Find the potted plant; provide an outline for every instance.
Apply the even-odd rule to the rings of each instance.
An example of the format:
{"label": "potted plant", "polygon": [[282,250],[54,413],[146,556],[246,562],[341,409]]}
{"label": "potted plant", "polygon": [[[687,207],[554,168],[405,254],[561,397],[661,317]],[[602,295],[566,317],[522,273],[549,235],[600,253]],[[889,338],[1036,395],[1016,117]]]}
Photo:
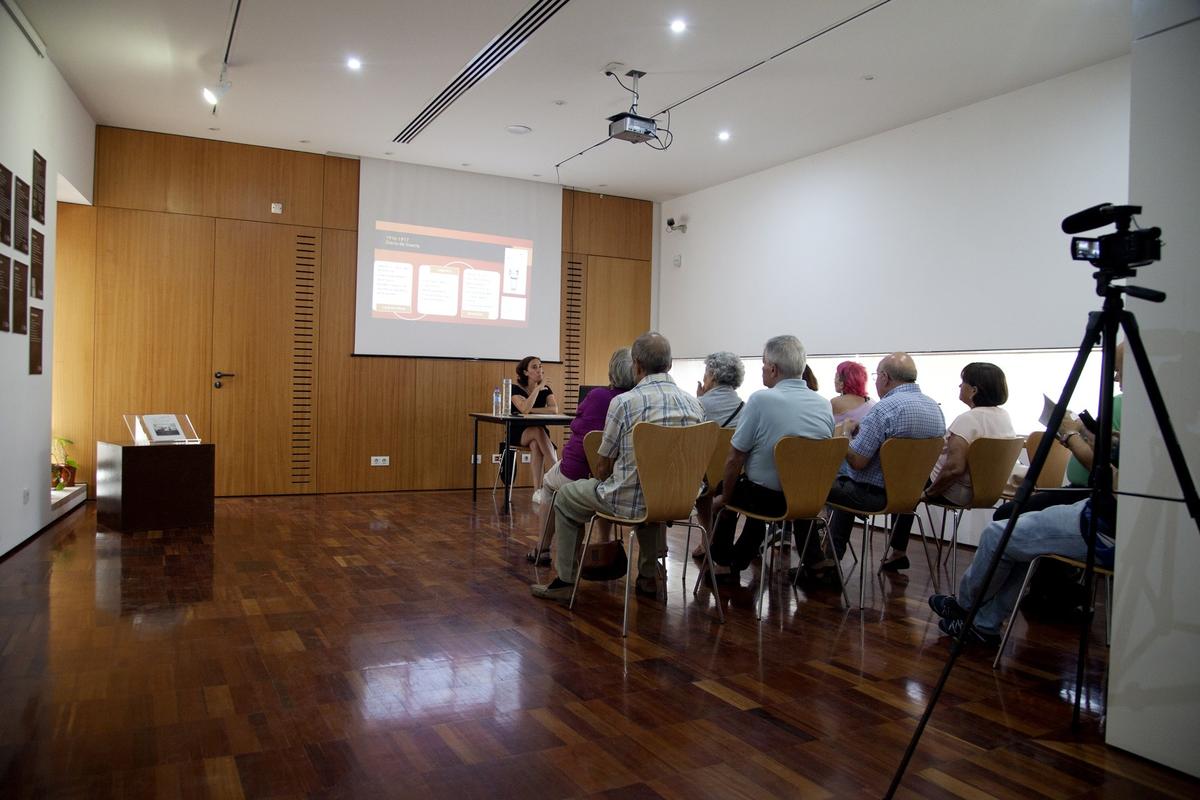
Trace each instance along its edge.
{"label": "potted plant", "polygon": [[72,440],[62,437],[54,437],[51,452],[51,466],[52,488],[60,489],[75,486],[78,462],[69,455],[67,447],[74,444]]}

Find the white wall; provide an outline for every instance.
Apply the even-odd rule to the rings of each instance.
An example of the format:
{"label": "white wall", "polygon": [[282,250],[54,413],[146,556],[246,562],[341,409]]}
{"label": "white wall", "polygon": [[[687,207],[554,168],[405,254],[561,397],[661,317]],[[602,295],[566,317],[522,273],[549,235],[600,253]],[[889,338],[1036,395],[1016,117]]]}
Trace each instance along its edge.
{"label": "white wall", "polygon": [[[1089,266],[1068,259],[1069,238],[1058,229],[1061,217],[1100,202],[1122,202],[1127,198],[1129,58],[1123,57],[664,203],[661,217],[687,218],[688,232],[661,237],[659,325],[678,357],[702,356],[717,349],[756,355],[768,336],[786,332],[799,335],[812,353],[832,353],[1078,347],[1088,311],[1095,306]],[[1038,298],[1036,314],[1022,309],[1033,298]]]}
{"label": "white wall", "polygon": [[[1131,200],[1145,207],[1141,223],[1163,228],[1164,260],[1141,270],[1137,283],[1168,292],[1168,300],[1161,306],[1135,300],[1127,306],[1137,314],[1151,360],[1194,480],[1200,479],[1200,348],[1200,228],[1200,97],[1195,84],[1200,71],[1200,1],[1135,2],[1135,39],[1132,58]],[[1200,777],[1200,569],[1200,533],[1182,505],[1122,497],[1119,511],[1114,630],[1109,688],[1107,742]],[[1126,356],[1120,489],[1179,497],[1180,492],[1147,401],[1144,386]]]}
{"label": "white wall", "polygon": [[[43,375],[29,376],[29,336],[0,332],[0,466],[0,554],[7,552],[46,525],[50,521],[49,474],[51,383],[55,273],[57,176],[61,173],[86,199],[92,197],[94,154],[94,122],[51,62],[37,55],[7,13],[0,13],[0,76],[4,76],[1,92],[3,108],[0,114],[0,162],[26,181],[32,183],[32,154],[35,149],[47,159],[46,226],[31,223],[45,233],[45,300],[30,299],[30,305],[44,308]],[[4,254],[14,257],[17,251],[5,247]],[[23,502],[23,490],[29,489],[29,502]]]}

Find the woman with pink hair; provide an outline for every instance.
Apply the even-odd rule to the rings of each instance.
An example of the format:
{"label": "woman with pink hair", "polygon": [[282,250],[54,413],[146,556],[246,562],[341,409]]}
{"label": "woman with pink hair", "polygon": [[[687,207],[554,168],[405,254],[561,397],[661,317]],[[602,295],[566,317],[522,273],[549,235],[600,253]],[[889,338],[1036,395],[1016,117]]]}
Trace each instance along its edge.
{"label": "woman with pink hair", "polygon": [[867,374],[866,368],[860,363],[852,361],[842,361],[835,370],[834,387],[839,394],[831,400],[835,424],[856,428],[858,424],[874,404],[869,398],[866,390]]}

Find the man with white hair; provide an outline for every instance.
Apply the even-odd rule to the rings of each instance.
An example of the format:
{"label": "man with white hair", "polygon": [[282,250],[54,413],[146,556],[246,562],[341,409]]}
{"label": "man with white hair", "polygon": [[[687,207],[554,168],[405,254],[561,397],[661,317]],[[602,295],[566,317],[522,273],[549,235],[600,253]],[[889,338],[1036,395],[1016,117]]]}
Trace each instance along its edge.
{"label": "man with white hair", "polygon": [[[777,515],[786,510],[786,501],[776,467],[774,449],[779,440],[786,436],[798,436],[811,439],[826,439],[833,435],[834,423],[830,403],[808,387],[802,376],[806,365],[806,350],[794,335],[772,337],[764,346],[762,372],[764,389],[756,392],[747,400],[733,438],[722,481],[722,494],[713,500],[714,515],[728,503],[763,515]],[[726,511],[718,515],[712,542],[712,558],[718,575],[736,576],[758,555],[765,533],[765,523],[747,517],[741,536],[734,542],[737,515]]]}

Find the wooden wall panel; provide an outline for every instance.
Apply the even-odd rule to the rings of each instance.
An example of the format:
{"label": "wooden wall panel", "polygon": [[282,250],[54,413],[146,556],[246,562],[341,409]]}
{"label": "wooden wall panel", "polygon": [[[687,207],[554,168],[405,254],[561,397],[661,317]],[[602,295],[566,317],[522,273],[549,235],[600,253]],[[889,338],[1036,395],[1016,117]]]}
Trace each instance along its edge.
{"label": "wooden wall panel", "polygon": [[630,345],[635,338],[648,330],[650,322],[650,299],[651,267],[650,262],[589,256],[586,265],[585,293],[584,356],[583,383],[594,385],[607,383],[607,367],[611,354],[616,348]]}
{"label": "wooden wall panel", "polygon": [[213,308],[213,359],[209,372],[234,373],[212,392],[212,440],[217,444],[216,485],[218,496],[305,493],[314,490],[315,442],[312,428],[316,297],[320,259],[320,229],[218,219],[216,233]]}
{"label": "wooden wall panel", "polygon": [[563,202],[564,230],[563,251],[568,252],[647,261],[652,260],[652,202],[569,190],[564,190]]}
{"label": "wooden wall panel", "polygon": [[360,161],[353,159],[325,156],[324,161],[324,169],[322,227],[346,230],[357,230],[358,224]]}
{"label": "wooden wall panel", "polygon": [[96,204],[103,206],[187,214],[201,214],[203,207],[204,170],[204,140],[186,137],[102,126],[97,127],[95,192]]}
{"label": "wooden wall panel", "polygon": [[[324,159],[321,155],[207,140],[204,151],[205,164],[203,212],[205,216],[317,227],[321,225],[324,176]],[[273,202],[283,202],[283,213],[273,214],[270,207]]]}
{"label": "wooden wall panel", "polygon": [[[318,471],[317,492],[334,492],[462,488],[470,487],[472,431],[470,411],[490,410],[492,389],[513,373],[517,361],[505,362],[415,358],[352,357],[357,236],[352,232],[325,229],[323,242],[317,407]],[[481,449],[484,459],[479,471],[480,483],[490,486],[494,472],[489,456],[502,436],[498,427],[481,425]],[[560,394],[563,390],[561,364],[547,364],[548,383]],[[370,467],[371,455],[389,455],[390,467]],[[531,476],[524,466],[517,482],[528,485]],[[563,431],[557,430],[554,439],[561,443]]]}
{"label": "wooden wall panel", "polygon": [[90,494],[94,495],[95,453],[93,427],[95,299],[96,210],[93,206],[58,203],[56,234],[52,390],[52,435],[65,437],[76,442],[68,451],[79,462],[76,481],[88,484]]}
{"label": "wooden wall panel", "polygon": [[127,441],[122,415],[128,412],[187,412],[202,439],[211,437],[210,410],[214,220],[200,217],[106,208],[99,208],[97,214],[95,393],[94,431],[98,440]]}

